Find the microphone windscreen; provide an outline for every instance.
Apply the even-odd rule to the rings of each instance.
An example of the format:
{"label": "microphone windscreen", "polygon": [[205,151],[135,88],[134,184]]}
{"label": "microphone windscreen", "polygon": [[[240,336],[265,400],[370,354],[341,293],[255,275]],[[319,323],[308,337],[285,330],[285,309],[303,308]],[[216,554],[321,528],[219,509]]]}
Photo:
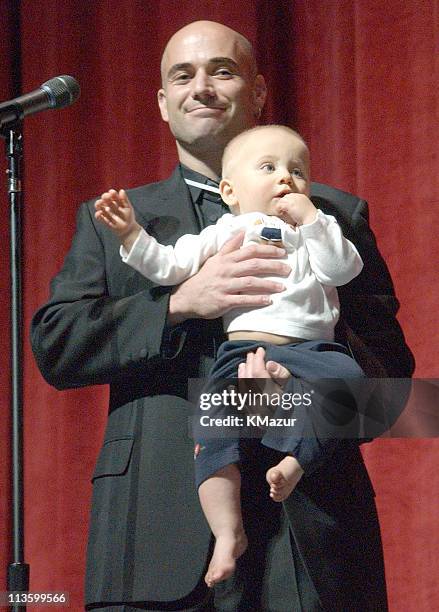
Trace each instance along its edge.
{"label": "microphone windscreen", "polygon": [[41,89],[43,89],[49,97],[50,107],[53,108],[61,108],[73,104],[80,95],[80,87],[76,79],[68,75],[63,75],[52,78],[41,85]]}

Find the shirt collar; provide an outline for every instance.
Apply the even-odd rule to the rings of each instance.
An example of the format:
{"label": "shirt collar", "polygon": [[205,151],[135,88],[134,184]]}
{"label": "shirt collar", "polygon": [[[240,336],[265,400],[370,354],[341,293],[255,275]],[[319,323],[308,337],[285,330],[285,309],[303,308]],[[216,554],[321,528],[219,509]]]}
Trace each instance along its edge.
{"label": "shirt collar", "polygon": [[[180,163],[181,172],[184,180],[188,179],[197,183],[204,185],[208,183],[213,186],[218,186],[217,182],[195,171]],[[193,201],[196,202],[198,199],[202,191],[204,191],[201,187],[191,184],[187,184]]]}

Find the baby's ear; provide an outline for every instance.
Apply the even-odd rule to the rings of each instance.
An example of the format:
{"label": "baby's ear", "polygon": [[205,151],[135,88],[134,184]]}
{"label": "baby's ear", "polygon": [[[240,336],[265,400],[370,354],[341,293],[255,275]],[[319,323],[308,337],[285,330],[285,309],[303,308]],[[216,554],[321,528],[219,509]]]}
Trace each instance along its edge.
{"label": "baby's ear", "polygon": [[228,179],[222,179],[219,185],[219,188],[222,199],[231,209],[232,214],[239,214],[238,202],[233,189],[233,183]]}

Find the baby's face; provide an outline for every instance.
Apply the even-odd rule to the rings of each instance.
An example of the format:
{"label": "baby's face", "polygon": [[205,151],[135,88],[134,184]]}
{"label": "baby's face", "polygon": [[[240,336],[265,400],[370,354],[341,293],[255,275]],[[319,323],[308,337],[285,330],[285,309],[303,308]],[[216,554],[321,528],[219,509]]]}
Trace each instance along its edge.
{"label": "baby's face", "polygon": [[309,196],[310,185],[309,174],[309,153],[305,144],[293,134],[281,128],[269,128],[249,134],[234,152],[227,176],[233,187],[233,194],[236,199],[235,212],[242,214],[250,212],[260,212],[269,215],[273,215],[275,206],[282,197],[291,193],[300,193]]}

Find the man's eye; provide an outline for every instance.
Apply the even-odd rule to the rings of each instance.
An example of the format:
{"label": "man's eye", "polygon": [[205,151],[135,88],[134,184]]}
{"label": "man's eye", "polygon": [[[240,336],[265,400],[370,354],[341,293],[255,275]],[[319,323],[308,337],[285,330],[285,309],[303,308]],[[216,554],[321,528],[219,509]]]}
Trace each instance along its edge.
{"label": "man's eye", "polygon": [[230,69],[225,68],[221,68],[215,71],[215,76],[217,76],[227,78],[233,76],[233,74]]}
{"label": "man's eye", "polygon": [[189,80],[191,78],[189,74],[187,73],[179,73],[174,76],[174,82],[185,82]]}

